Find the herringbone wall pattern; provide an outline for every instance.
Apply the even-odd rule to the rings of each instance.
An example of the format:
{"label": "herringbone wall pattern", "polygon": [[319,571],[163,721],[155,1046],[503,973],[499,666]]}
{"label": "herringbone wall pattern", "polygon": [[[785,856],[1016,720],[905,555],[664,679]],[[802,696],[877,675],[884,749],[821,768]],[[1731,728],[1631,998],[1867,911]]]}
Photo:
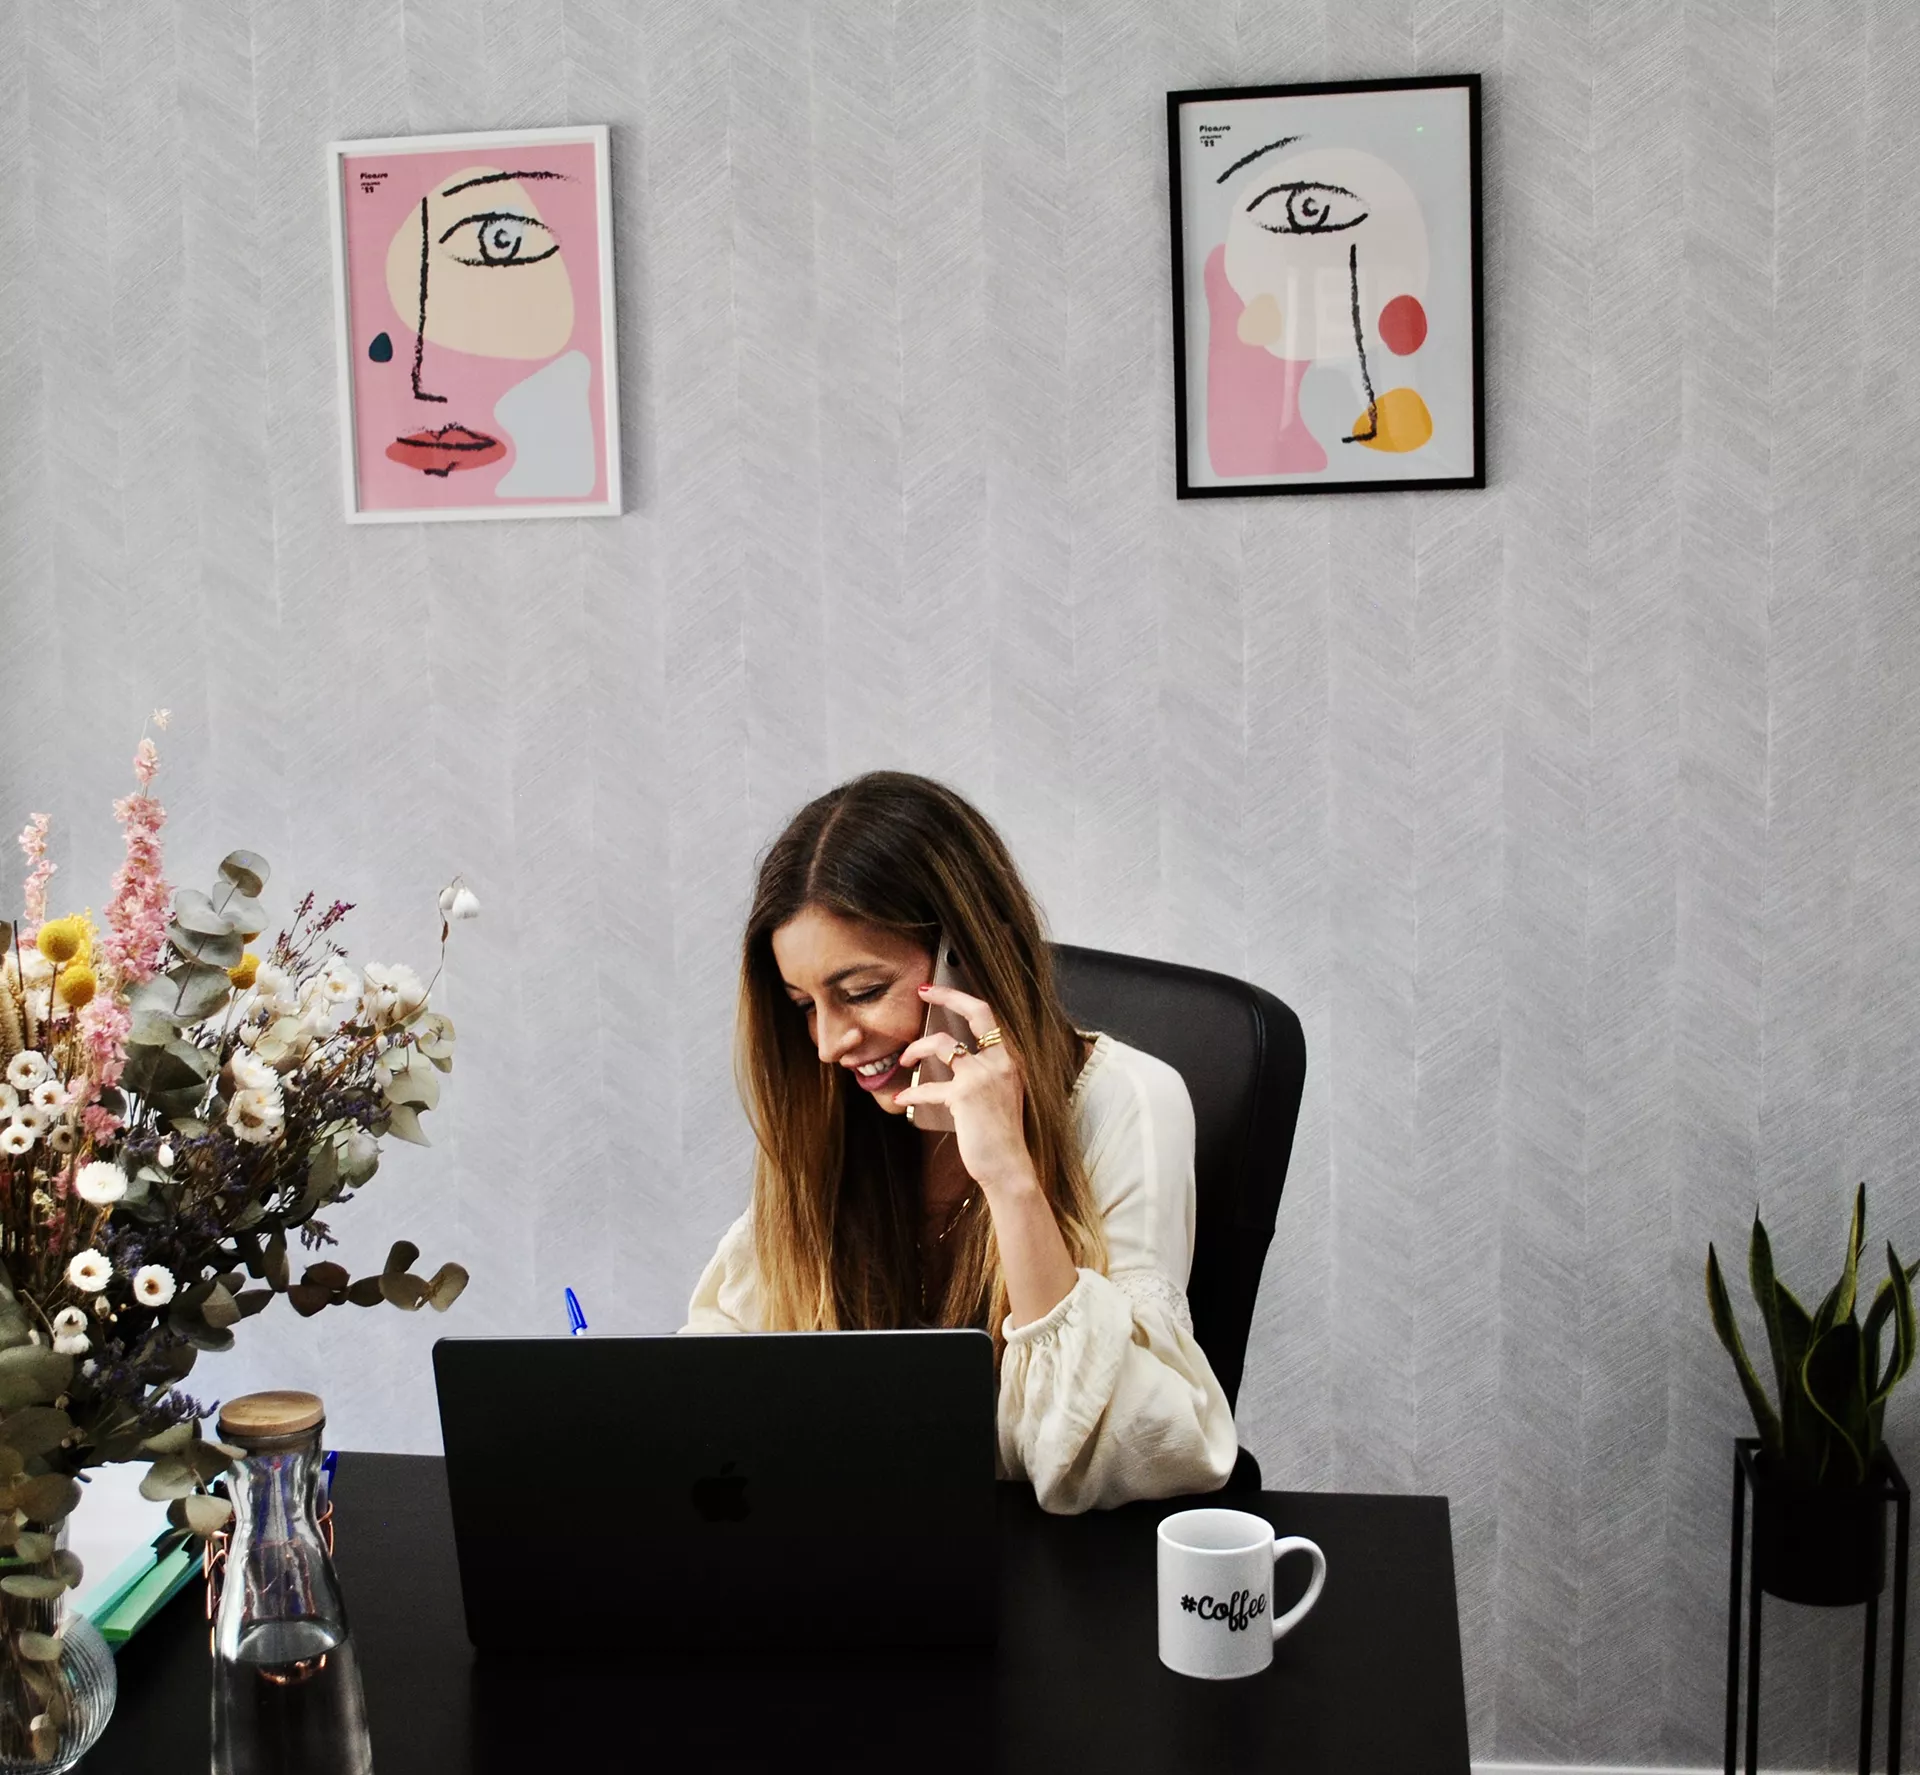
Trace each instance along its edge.
{"label": "herringbone wall pattern", "polygon": [[[454,1322],[375,1313],[275,1324],[200,1383],[213,1396],[268,1378],[323,1387],[344,1444],[433,1447],[427,1347],[438,1330],[557,1329],[568,1283],[599,1330],[668,1328],[748,1176],[728,1062],[734,944],[755,851],[802,798],[865,766],[907,765],[952,779],[1000,820],[1065,937],[1246,974],[1299,1008],[1313,1055],[1308,1098],[1244,1392],[1244,1432],[1278,1485],[1438,1490],[1452,1497],[1477,1755],[1542,1760],[1717,1762],[1729,1448],[1741,1407],[1700,1305],[1699,1258],[1765,1203],[1789,1273],[1823,1287],[1852,1180],[1869,1179],[1878,1229],[1920,1256],[1920,613],[1912,564],[1920,550],[1920,9],[1907,0],[1135,0],[0,0],[1,827],[45,806],[75,902],[105,898],[124,761],[150,704],[173,706],[163,779],[181,880],[246,842],[304,885],[356,899],[355,954],[425,959],[437,886],[464,868],[487,908],[460,936],[445,994],[466,1042],[431,1153],[402,1153],[338,1227],[359,1264],[403,1231],[476,1272]],[[1162,94],[1171,87],[1463,69],[1486,75],[1490,491],[1180,505],[1173,501]],[[613,124],[629,513],[621,521],[347,529],[339,513],[322,145],[328,138],[588,120]],[[1778,1608],[1766,1662],[1770,1763],[1849,1762],[1859,1626]],[[1896,1412],[1897,1448],[1920,1469],[1918,1387]]]}

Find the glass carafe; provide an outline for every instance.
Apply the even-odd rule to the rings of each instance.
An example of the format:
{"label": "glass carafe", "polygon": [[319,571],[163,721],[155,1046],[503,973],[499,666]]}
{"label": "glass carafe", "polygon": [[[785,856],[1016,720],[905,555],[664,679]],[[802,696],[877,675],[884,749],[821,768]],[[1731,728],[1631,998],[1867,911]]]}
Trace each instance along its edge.
{"label": "glass carafe", "polygon": [[337,1578],[316,1516],[323,1404],[312,1394],[276,1391],[229,1401],[219,1416],[222,1440],[246,1452],[226,1477],[235,1510],[213,1635],[212,1775],[370,1775],[372,1764],[361,1683]]}

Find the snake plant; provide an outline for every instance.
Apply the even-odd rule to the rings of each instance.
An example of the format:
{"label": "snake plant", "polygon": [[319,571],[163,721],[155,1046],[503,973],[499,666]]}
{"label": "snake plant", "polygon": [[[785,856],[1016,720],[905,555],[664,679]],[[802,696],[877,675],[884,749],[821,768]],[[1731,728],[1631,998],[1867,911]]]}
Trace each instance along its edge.
{"label": "snake plant", "polygon": [[[1920,1264],[1903,1267],[1889,1242],[1886,1249],[1888,1276],[1880,1284],[1862,1324],[1856,1314],[1860,1259],[1865,1237],[1865,1184],[1857,1190],[1842,1275],[1811,1315],[1775,1275],[1770,1240],[1756,1212],[1749,1249],[1749,1281],[1765,1326],[1775,1374],[1778,1408],[1768,1397],[1745,1351],[1716,1253],[1709,1244],[1705,1286],[1714,1328],[1732,1359],[1764,1447],[1800,1483],[1848,1487],[1865,1481],[1880,1449],[1886,1399],[1916,1360],[1916,1329],[1912,1284]],[[1891,1326],[1892,1344],[1883,1363],[1881,1341]]]}

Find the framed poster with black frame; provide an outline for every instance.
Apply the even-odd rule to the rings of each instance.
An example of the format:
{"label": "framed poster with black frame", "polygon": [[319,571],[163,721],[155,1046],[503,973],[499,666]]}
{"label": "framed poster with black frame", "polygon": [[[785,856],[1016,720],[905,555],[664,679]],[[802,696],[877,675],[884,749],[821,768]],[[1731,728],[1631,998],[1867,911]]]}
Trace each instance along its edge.
{"label": "framed poster with black frame", "polygon": [[1171,92],[1167,95],[1175,368],[1177,490],[1179,498],[1485,487],[1479,76],[1468,75]]}

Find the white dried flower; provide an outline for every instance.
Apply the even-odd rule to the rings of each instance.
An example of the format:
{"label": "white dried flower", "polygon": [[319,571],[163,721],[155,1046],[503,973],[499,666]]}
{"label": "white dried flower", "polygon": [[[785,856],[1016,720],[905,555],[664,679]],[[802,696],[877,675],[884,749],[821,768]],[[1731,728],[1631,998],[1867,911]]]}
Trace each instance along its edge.
{"label": "white dried flower", "polygon": [[297,1009],[299,1004],[299,989],[295,979],[283,968],[271,962],[259,966],[251,989],[257,1006],[276,1013],[290,1012]]}
{"label": "white dried flower", "polygon": [[174,1296],[176,1286],[174,1277],[168,1269],[159,1265],[147,1265],[136,1271],[133,1280],[133,1293],[140,1304],[154,1308],[165,1306]]}
{"label": "white dried flower", "polygon": [[272,1066],[253,1053],[236,1053],[229,1064],[236,1090],[269,1091],[278,1090],[279,1076]]}
{"label": "white dried flower", "polygon": [[60,1309],[53,1317],[52,1330],[56,1336],[71,1336],[85,1331],[87,1324],[85,1315],[78,1307],[68,1306]]}
{"label": "white dried flower", "polygon": [[235,1093],[229,1104],[226,1122],[239,1140],[250,1144],[268,1144],[279,1137],[284,1127],[284,1107],[280,1092],[276,1089],[269,1091],[243,1090]]}
{"label": "white dried flower", "polygon": [[439,908],[447,924],[478,918],[480,911],[480,902],[457,876],[439,895]]}
{"label": "white dried flower", "polygon": [[112,1274],[111,1264],[104,1254],[93,1248],[88,1248],[74,1255],[67,1268],[67,1280],[77,1291],[87,1294],[97,1294],[105,1288]]}
{"label": "white dried flower", "polygon": [[73,1187],[82,1200],[93,1206],[105,1208],[125,1197],[127,1186],[125,1175],[118,1165],[105,1161],[95,1160],[81,1167]]}
{"label": "white dried flower", "polygon": [[365,989],[362,1002],[367,1017],[379,1028],[408,1023],[427,1003],[427,988],[412,969],[404,964],[388,965],[369,963],[365,970]]}
{"label": "white dried flower", "polygon": [[63,1121],[51,1129],[46,1136],[47,1144],[53,1152],[64,1156],[73,1153],[79,1145],[78,1134],[70,1122]]}
{"label": "white dried flower", "polygon": [[29,1103],[18,1105],[12,1112],[13,1123],[27,1129],[36,1138],[46,1131],[52,1119],[48,1111]]}
{"label": "white dried flower", "polygon": [[10,1083],[0,1081],[0,1115],[8,1115],[18,1106],[19,1096]]}
{"label": "white dried flower", "polygon": [[[48,1077],[51,1069],[42,1055],[37,1051],[29,1049],[16,1054],[8,1064],[6,1075],[8,1084],[19,1092],[29,1092]],[[27,953],[37,954],[36,950]]]}
{"label": "white dried flower", "polygon": [[157,1149],[156,1156],[160,1168],[169,1170],[173,1167],[175,1160],[174,1148],[170,1142],[163,1140]]}
{"label": "white dried flower", "polygon": [[67,1336],[57,1336],[53,1339],[52,1348],[55,1353],[78,1356],[87,1354],[91,1348],[89,1339],[83,1333]]}
{"label": "white dried flower", "polygon": [[64,1083],[58,1079],[49,1077],[33,1088],[28,1100],[31,1105],[46,1110],[65,1108],[67,1101],[67,1092]]}
{"label": "white dried flower", "polygon": [[34,1131],[16,1121],[0,1129],[0,1154],[15,1157],[23,1155],[31,1150],[37,1139]]}
{"label": "white dried flower", "polygon": [[54,964],[33,946],[19,951],[17,962],[11,954],[9,958],[8,980],[10,984],[20,984],[29,989],[49,985],[54,975]]}
{"label": "white dried flower", "polygon": [[327,966],[323,972],[315,977],[317,992],[330,1005],[351,1005],[360,998],[361,982],[354,970],[344,962],[336,959]]}

